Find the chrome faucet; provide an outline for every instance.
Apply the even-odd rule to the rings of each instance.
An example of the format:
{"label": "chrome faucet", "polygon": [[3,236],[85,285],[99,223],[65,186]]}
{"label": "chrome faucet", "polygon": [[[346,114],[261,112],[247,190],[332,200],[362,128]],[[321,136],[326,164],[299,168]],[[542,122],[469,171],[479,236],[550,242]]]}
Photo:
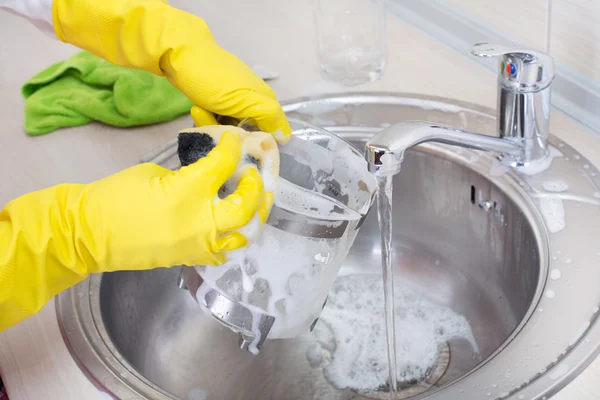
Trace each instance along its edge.
{"label": "chrome faucet", "polygon": [[404,152],[408,148],[427,142],[436,142],[494,152],[513,167],[527,166],[548,156],[548,148],[551,84],[554,77],[553,58],[547,54],[514,46],[495,45],[487,43],[476,43],[471,50],[472,55],[488,58],[499,56],[497,118],[497,129],[500,137],[493,137],[425,121],[407,121],[393,125],[377,134],[366,143],[365,157],[368,161],[370,172],[380,176],[390,176],[399,172]]}

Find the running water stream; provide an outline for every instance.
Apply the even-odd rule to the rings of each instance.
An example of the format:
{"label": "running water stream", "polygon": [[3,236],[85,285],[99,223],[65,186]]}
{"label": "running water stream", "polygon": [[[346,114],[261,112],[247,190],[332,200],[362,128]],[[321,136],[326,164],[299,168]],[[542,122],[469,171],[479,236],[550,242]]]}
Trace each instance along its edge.
{"label": "running water stream", "polygon": [[387,349],[389,368],[389,394],[390,400],[396,400],[397,386],[397,374],[396,343],[395,320],[394,312],[395,308],[394,295],[394,287],[392,237],[392,200],[393,176],[378,178],[378,191],[377,195],[378,211],[378,216],[381,233],[381,249],[384,292],[387,345]]}

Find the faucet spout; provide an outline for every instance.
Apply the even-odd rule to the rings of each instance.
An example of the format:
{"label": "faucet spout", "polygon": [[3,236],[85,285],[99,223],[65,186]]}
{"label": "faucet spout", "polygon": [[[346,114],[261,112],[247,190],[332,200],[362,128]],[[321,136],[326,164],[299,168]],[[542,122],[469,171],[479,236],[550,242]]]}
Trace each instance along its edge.
{"label": "faucet spout", "polygon": [[492,137],[424,121],[410,121],[396,124],[374,136],[366,145],[365,157],[368,162],[370,172],[379,176],[390,176],[399,172],[405,150],[425,142],[437,142],[493,152],[504,158],[510,157],[511,166],[516,168],[525,167],[547,160],[549,153],[548,147],[551,85],[554,78],[554,62],[551,56],[532,49],[525,49],[514,46],[505,46],[486,43],[476,43],[470,51],[476,56],[488,58],[495,57],[499,58],[498,79],[497,131],[500,137]]}
{"label": "faucet spout", "polygon": [[369,171],[378,176],[390,176],[399,173],[405,150],[426,142],[436,142],[474,149],[494,152],[503,157],[519,158],[523,150],[521,146],[517,143],[505,138],[501,139],[442,125],[424,121],[407,121],[393,125],[377,134],[366,143],[365,156],[368,163]]}

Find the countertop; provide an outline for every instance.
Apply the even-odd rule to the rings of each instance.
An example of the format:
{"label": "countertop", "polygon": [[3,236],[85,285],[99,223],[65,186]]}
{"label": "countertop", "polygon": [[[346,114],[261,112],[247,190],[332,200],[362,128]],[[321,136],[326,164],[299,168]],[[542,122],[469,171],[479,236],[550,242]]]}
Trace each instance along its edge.
{"label": "countertop", "polygon": [[[23,131],[23,100],[20,94],[21,85],[40,70],[77,52],[75,48],[47,37],[26,21],[7,13],[0,13],[0,121],[0,168],[3,178],[0,193],[0,204],[27,192],[64,182],[91,182],[134,164],[146,153],[176,135],[178,130],[192,125],[191,117],[185,116],[169,123],[134,129],[117,129],[93,123],[82,127],[60,130],[41,137],[29,137]],[[280,78],[270,83],[280,99],[320,93],[349,90],[324,81],[320,76],[315,48],[311,0],[287,2],[285,11],[278,0],[235,1],[173,0],[173,5],[203,17],[207,22],[218,42],[252,66],[259,64],[279,72]],[[494,74],[392,16],[388,16],[388,65],[383,80],[350,89],[354,91],[388,91],[420,93],[447,97],[494,107],[496,99]],[[18,325],[0,334],[0,373],[7,387],[11,400],[59,399],[64,400],[101,400],[101,396],[83,375],[71,358],[59,333],[53,300],[41,312]],[[596,165],[600,165],[600,139],[557,110],[552,110],[551,132],[567,141]],[[558,400],[591,400],[600,398],[600,359],[593,364],[554,398]]]}

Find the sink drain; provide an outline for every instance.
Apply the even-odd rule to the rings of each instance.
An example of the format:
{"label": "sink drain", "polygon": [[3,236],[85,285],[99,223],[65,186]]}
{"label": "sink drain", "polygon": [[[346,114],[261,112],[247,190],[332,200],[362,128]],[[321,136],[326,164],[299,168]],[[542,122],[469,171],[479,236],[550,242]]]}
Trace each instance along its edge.
{"label": "sink drain", "polygon": [[[434,386],[443,376],[449,367],[450,359],[450,349],[448,343],[440,345],[437,362],[430,369],[426,375],[425,379],[419,381],[415,380],[411,381],[399,381],[397,385],[397,399],[407,399],[425,392]],[[378,399],[389,399],[389,386],[387,385],[376,390],[367,392],[352,390],[356,393],[360,394],[363,398]]]}

